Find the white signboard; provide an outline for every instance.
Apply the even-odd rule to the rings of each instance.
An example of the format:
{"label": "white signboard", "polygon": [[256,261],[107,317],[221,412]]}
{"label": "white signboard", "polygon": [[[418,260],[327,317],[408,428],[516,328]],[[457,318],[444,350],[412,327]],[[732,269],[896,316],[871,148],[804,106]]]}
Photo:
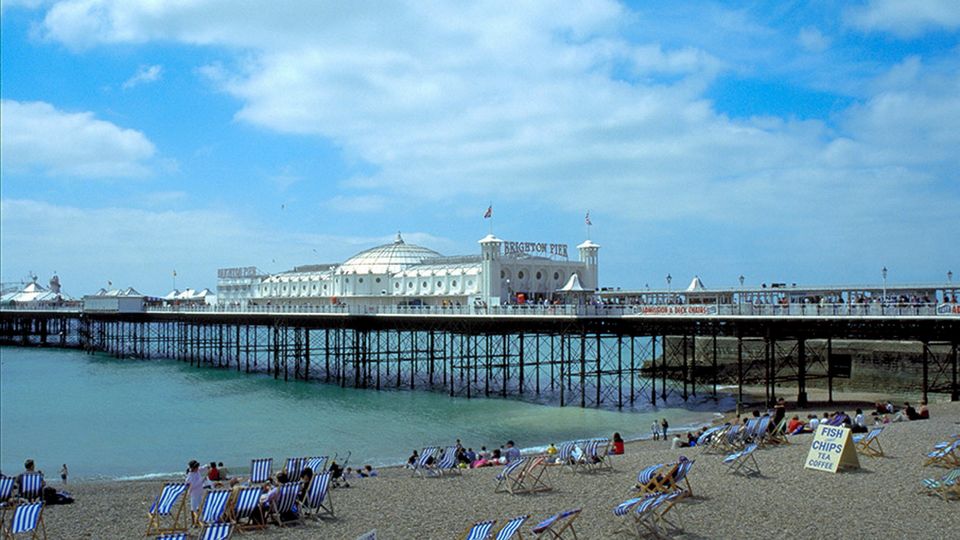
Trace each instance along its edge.
{"label": "white signboard", "polygon": [[690,316],[706,316],[719,314],[717,305],[651,305],[649,306],[643,306],[638,309],[637,313],[641,315]]}
{"label": "white signboard", "polygon": [[840,467],[859,468],[859,462],[852,438],[850,429],[843,427],[836,427],[822,424],[818,427],[806,459],[805,468],[836,473]]}

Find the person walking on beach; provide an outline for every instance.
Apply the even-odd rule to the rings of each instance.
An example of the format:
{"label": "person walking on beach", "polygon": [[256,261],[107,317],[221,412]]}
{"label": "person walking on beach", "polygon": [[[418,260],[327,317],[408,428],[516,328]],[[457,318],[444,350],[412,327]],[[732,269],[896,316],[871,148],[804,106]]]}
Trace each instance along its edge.
{"label": "person walking on beach", "polygon": [[188,465],[185,481],[188,485],[188,491],[190,499],[190,507],[193,517],[193,522],[198,524],[199,513],[199,509],[204,496],[204,486],[206,478],[205,470],[202,470],[199,462],[195,460],[191,460]]}
{"label": "person walking on beach", "polygon": [[651,426],[651,429],[653,440],[659,440],[660,436],[660,427],[658,422],[654,419]]}
{"label": "person walking on beach", "polygon": [[63,464],[61,469],[60,471],[60,475],[62,482],[63,486],[67,484],[68,470],[67,464]]}
{"label": "person walking on beach", "polygon": [[662,434],[663,440],[667,440],[667,434],[669,425],[667,419],[663,418],[661,422]]}

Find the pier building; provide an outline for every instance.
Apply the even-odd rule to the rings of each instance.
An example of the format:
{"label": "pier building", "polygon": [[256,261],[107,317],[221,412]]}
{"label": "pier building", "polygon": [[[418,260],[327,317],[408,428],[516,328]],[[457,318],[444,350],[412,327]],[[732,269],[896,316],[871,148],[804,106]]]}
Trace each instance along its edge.
{"label": "pier building", "polygon": [[568,244],[506,241],[490,234],[478,241],[480,254],[453,256],[445,256],[429,248],[407,243],[399,232],[392,243],[376,246],[356,254],[340,264],[330,264],[299,266],[289,271],[268,275],[252,267],[219,269],[217,295],[219,304],[230,306],[265,305],[312,305],[335,304],[378,306],[391,305],[461,306],[542,303],[552,300],[559,290],[593,290],[597,288],[599,269],[599,245],[589,240],[577,246],[578,260],[568,258]]}

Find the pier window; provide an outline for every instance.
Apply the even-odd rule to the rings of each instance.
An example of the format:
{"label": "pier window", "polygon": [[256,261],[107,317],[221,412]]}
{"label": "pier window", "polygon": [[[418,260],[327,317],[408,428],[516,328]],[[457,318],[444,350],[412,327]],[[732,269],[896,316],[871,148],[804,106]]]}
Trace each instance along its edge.
{"label": "pier window", "polygon": [[538,281],[542,279],[542,273],[538,271],[535,276]]}
{"label": "pier window", "polygon": [[518,279],[521,279],[521,281],[524,277],[524,273],[522,270],[518,272]]}

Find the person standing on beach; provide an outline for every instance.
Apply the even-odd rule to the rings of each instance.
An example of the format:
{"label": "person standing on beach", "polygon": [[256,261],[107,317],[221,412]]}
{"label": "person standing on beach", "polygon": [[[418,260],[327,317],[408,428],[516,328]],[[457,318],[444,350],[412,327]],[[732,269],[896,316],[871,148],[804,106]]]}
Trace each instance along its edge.
{"label": "person standing on beach", "polygon": [[661,422],[662,434],[663,440],[667,440],[667,434],[669,425],[667,419],[663,418]]}
{"label": "person standing on beach", "polygon": [[660,427],[657,421],[654,419],[651,426],[651,430],[653,438],[653,440],[659,440],[660,436]]}
{"label": "person standing on beach", "polygon": [[63,464],[60,473],[62,484],[65,485],[67,484],[68,470],[67,464]]}
{"label": "person standing on beach", "polygon": [[188,491],[190,499],[190,507],[193,517],[193,522],[198,524],[199,513],[199,509],[204,496],[205,470],[202,470],[199,462],[195,460],[191,460],[188,465],[185,481],[188,485]]}

